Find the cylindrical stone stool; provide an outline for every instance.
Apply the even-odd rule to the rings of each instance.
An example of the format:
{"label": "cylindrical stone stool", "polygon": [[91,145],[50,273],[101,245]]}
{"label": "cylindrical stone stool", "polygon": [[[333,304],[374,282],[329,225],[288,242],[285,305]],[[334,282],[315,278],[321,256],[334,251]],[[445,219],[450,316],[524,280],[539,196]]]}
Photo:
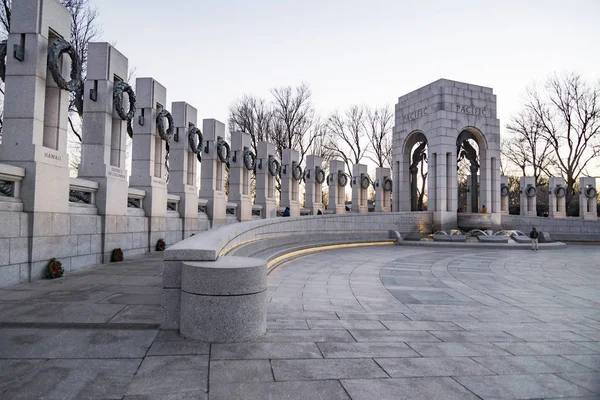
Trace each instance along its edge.
{"label": "cylindrical stone stool", "polygon": [[182,262],[180,332],[186,338],[208,342],[226,343],[252,340],[264,334],[266,330],[266,314],[267,288],[266,279],[267,265],[265,260],[245,257],[223,256],[214,261],[190,262]]}

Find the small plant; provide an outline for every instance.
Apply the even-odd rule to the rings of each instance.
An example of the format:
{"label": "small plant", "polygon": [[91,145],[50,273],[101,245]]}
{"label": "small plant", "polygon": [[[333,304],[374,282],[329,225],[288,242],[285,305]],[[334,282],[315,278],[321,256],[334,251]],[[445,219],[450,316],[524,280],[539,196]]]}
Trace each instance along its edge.
{"label": "small plant", "polygon": [[111,262],[118,262],[123,261],[124,257],[123,252],[120,247],[119,248],[113,249],[111,255]]}
{"label": "small plant", "polygon": [[62,277],[64,273],[64,270],[62,266],[62,263],[54,258],[51,258],[47,266],[47,274],[46,272],[47,279],[53,279]]}
{"label": "small plant", "polygon": [[166,247],[165,241],[162,238],[158,240],[156,244],[156,251],[164,251]]}

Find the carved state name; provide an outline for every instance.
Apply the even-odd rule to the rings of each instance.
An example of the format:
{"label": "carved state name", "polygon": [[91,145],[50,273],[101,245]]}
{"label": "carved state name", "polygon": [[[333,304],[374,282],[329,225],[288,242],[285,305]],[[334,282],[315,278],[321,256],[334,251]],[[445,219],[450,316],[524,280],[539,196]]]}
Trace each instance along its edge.
{"label": "carved state name", "polygon": [[[489,110],[486,108],[482,108],[468,105],[455,104],[451,105],[451,110],[455,112],[478,116],[489,117],[491,116]],[[425,107],[414,111],[407,114],[403,115],[402,120],[403,123],[416,120],[421,118],[427,115],[431,112],[444,109],[443,104],[441,103],[430,107]]]}

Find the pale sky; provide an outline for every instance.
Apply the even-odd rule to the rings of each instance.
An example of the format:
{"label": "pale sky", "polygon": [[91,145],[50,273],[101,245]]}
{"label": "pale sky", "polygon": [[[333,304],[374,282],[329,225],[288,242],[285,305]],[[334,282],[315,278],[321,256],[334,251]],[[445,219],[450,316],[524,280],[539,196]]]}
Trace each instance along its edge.
{"label": "pale sky", "polygon": [[440,78],[462,81],[493,88],[498,100],[498,113],[502,127],[517,110],[525,88],[535,79],[543,79],[553,72],[577,71],[589,81],[600,79],[600,52],[597,47],[600,36],[600,0],[544,1],[540,0],[454,1],[351,0],[255,1],[127,0],[91,0],[99,9],[104,41],[116,42],[116,47],[129,59],[130,67],[137,67],[137,77],[152,76],[166,87],[168,104],[174,101],[186,101],[198,109],[199,119],[214,118],[226,122],[230,103],[245,93],[267,97],[270,88],[307,82],[311,87],[315,106],[321,115],[356,104],[379,105],[396,103],[398,97]]}

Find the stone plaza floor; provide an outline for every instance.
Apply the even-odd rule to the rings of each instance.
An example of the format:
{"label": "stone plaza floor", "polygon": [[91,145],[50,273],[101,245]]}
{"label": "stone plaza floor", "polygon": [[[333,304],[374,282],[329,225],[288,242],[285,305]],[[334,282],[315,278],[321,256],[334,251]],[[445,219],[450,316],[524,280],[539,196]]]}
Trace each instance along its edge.
{"label": "stone plaza floor", "polygon": [[508,399],[555,398],[600,399],[600,247],[595,245],[570,245],[563,250],[525,251],[488,251],[473,249],[428,249],[392,246],[345,248],[307,255],[284,263],[269,275],[268,332],[260,341],[234,344],[209,344],[183,340],[173,331],[159,331],[162,264],[159,253],[116,264],[104,265],[54,281],[41,281],[0,290],[0,399],[8,399],[298,399]]}

